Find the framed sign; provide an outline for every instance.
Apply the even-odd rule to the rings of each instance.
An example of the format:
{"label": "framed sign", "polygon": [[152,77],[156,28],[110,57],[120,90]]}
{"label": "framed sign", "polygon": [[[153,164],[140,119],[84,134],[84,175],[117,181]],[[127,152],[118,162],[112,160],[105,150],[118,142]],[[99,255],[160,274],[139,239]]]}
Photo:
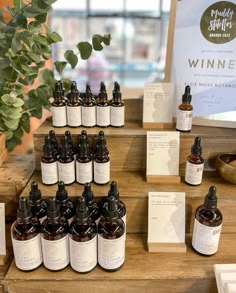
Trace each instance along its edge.
{"label": "framed sign", "polygon": [[170,15],[166,71],[166,81],[172,81],[175,85],[175,110],[180,102],[184,88],[187,84],[191,86],[192,94],[193,98],[192,102],[193,108],[193,124],[220,126],[236,127],[236,99],[235,97],[236,85],[236,0],[227,1],[203,0],[196,1],[194,0],[172,0],[171,15]]}

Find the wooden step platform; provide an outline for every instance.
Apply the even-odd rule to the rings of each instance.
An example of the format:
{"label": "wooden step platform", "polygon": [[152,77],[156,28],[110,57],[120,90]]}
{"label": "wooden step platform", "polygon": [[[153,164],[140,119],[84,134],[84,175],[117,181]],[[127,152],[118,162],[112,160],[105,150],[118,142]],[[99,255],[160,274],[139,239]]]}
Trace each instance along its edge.
{"label": "wooden step platform", "polygon": [[37,293],[46,292],[50,293],[73,292],[105,292],[113,293],[120,292],[133,292],[137,293],[150,292],[198,292],[217,292],[213,269],[213,265],[219,263],[236,263],[236,246],[231,244],[236,242],[236,235],[228,234],[222,234],[218,252],[213,256],[207,257],[199,255],[191,248],[191,236],[187,235],[187,254],[148,253],[146,245],[147,235],[143,234],[136,235],[128,233],[126,245],[126,258],[124,266],[118,272],[105,272],[100,267],[96,267],[93,271],[87,274],[80,274],[75,272],[69,267],[59,272],[50,272],[42,266],[33,272],[27,273],[18,270],[13,262],[6,276],[6,283],[10,293]]}
{"label": "wooden step platform", "polygon": [[[44,138],[52,128],[56,133],[59,143],[67,129],[71,132],[74,143],[78,143],[78,136],[83,129],[87,131],[91,141],[95,142],[95,140],[100,130],[105,132],[108,148],[110,152],[111,165],[111,169],[115,171],[128,170],[146,170],[146,129],[143,129],[141,121],[126,121],[124,128],[114,128],[110,127],[106,128],[100,128],[96,127],[92,128],[72,128],[67,127],[59,128],[52,127],[52,123],[49,118],[34,134],[35,159],[36,163],[36,169],[40,170],[40,162],[43,150]],[[213,168],[215,167],[215,160],[218,154],[224,152],[236,152],[236,129],[227,129],[211,127],[197,126],[193,126],[191,133],[181,133],[180,138],[180,175],[184,175],[186,160],[191,151],[191,147],[196,136],[200,136],[202,139],[203,156],[205,160],[205,165],[206,169]]]}
{"label": "wooden step platform", "polygon": [[[218,205],[224,216],[223,233],[236,233],[236,215],[235,211],[236,203],[236,189],[235,185],[227,183],[214,172],[205,172],[203,178],[203,183],[199,186],[194,187],[184,183],[183,178],[181,184],[169,184],[147,183],[145,179],[145,174],[141,171],[123,171],[118,172],[111,172],[111,180],[117,181],[118,187],[120,194],[120,199],[123,200],[127,208],[127,231],[130,233],[147,233],[148,193],[148,192],[155,191],[180,191],[186,193],[186,233],[192,232],[194,215],[196,209],[199,205],[203,204],[205,196],[210,186],[213,185],[217,186]],[[31,181],[34,180],[37,182],[42,193],[43,197],[55,196],[57,188],[56,184],[52,186],[47,186],[41,183],[41,174],[38,170],[32,177],[29,183],[24,190],[23,195],[29,195]],[[92,187],[96,200],[99,201],[102,197],[106,196],[109,189],[109,184],[101,186],[92,183]],[[66,188],[70,197],[74,198],[81,195],[84,188],[82,184],[73,183],[72,185],[66,186]]]}

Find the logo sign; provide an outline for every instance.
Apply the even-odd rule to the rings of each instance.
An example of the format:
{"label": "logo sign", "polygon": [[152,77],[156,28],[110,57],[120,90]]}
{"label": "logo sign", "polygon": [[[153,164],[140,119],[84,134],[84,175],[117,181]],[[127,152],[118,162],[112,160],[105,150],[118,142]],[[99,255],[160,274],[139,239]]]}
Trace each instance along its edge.
{"label": "logo sign", "polygon": [[234,3],[227,1],[221,1],[213,4],[206,9],[203,14],[200,21],[200,26],[201,32],[205,39],[212,43],[219,44],[227,43],[231,41],[235,38],[236,34],[236,6]]}

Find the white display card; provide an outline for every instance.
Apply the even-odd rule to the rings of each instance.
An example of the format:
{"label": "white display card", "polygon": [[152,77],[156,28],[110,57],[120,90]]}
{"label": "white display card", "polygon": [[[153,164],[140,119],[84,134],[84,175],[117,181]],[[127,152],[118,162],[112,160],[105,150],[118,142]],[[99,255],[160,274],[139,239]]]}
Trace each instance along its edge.
{"label": "white display card", "polygon": [[6,244],[5,227],[5,203],[0,203],[0,256],[6,256]]}
{"label": "white display card", "polygon": [[151,252],[186,252],[185,237],[185,192],[149,192],[148,197],[148,250]]}

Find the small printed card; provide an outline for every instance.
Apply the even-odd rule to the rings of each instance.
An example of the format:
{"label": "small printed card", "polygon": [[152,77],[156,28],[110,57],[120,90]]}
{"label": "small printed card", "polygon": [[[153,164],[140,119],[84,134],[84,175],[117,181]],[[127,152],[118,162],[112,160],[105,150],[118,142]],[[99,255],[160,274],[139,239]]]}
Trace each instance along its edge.
{"label": "small printed card", "polygon": [[236,291],[236,264],[215,264],[214,267],[215,276],[217,285],[218,293],[226,293],[224,292],[231,293],[235,293]]}
{"label": "small printed card", "polygon": [[180,136],[179,132],[175,131],[147,131],[147,158],[146,175],[179,175],[179,146]]}
{"label": "small printed card", "polygon": [[151,252],[186,252],[185,237],[185,192],[149,192],[148,197],[148,250]]}
{"label": "small printed card", "polygon": [[143,123],[172,123],[173,110],[174,100],[174,83],[146,83],[144,86],[143,112]]}

